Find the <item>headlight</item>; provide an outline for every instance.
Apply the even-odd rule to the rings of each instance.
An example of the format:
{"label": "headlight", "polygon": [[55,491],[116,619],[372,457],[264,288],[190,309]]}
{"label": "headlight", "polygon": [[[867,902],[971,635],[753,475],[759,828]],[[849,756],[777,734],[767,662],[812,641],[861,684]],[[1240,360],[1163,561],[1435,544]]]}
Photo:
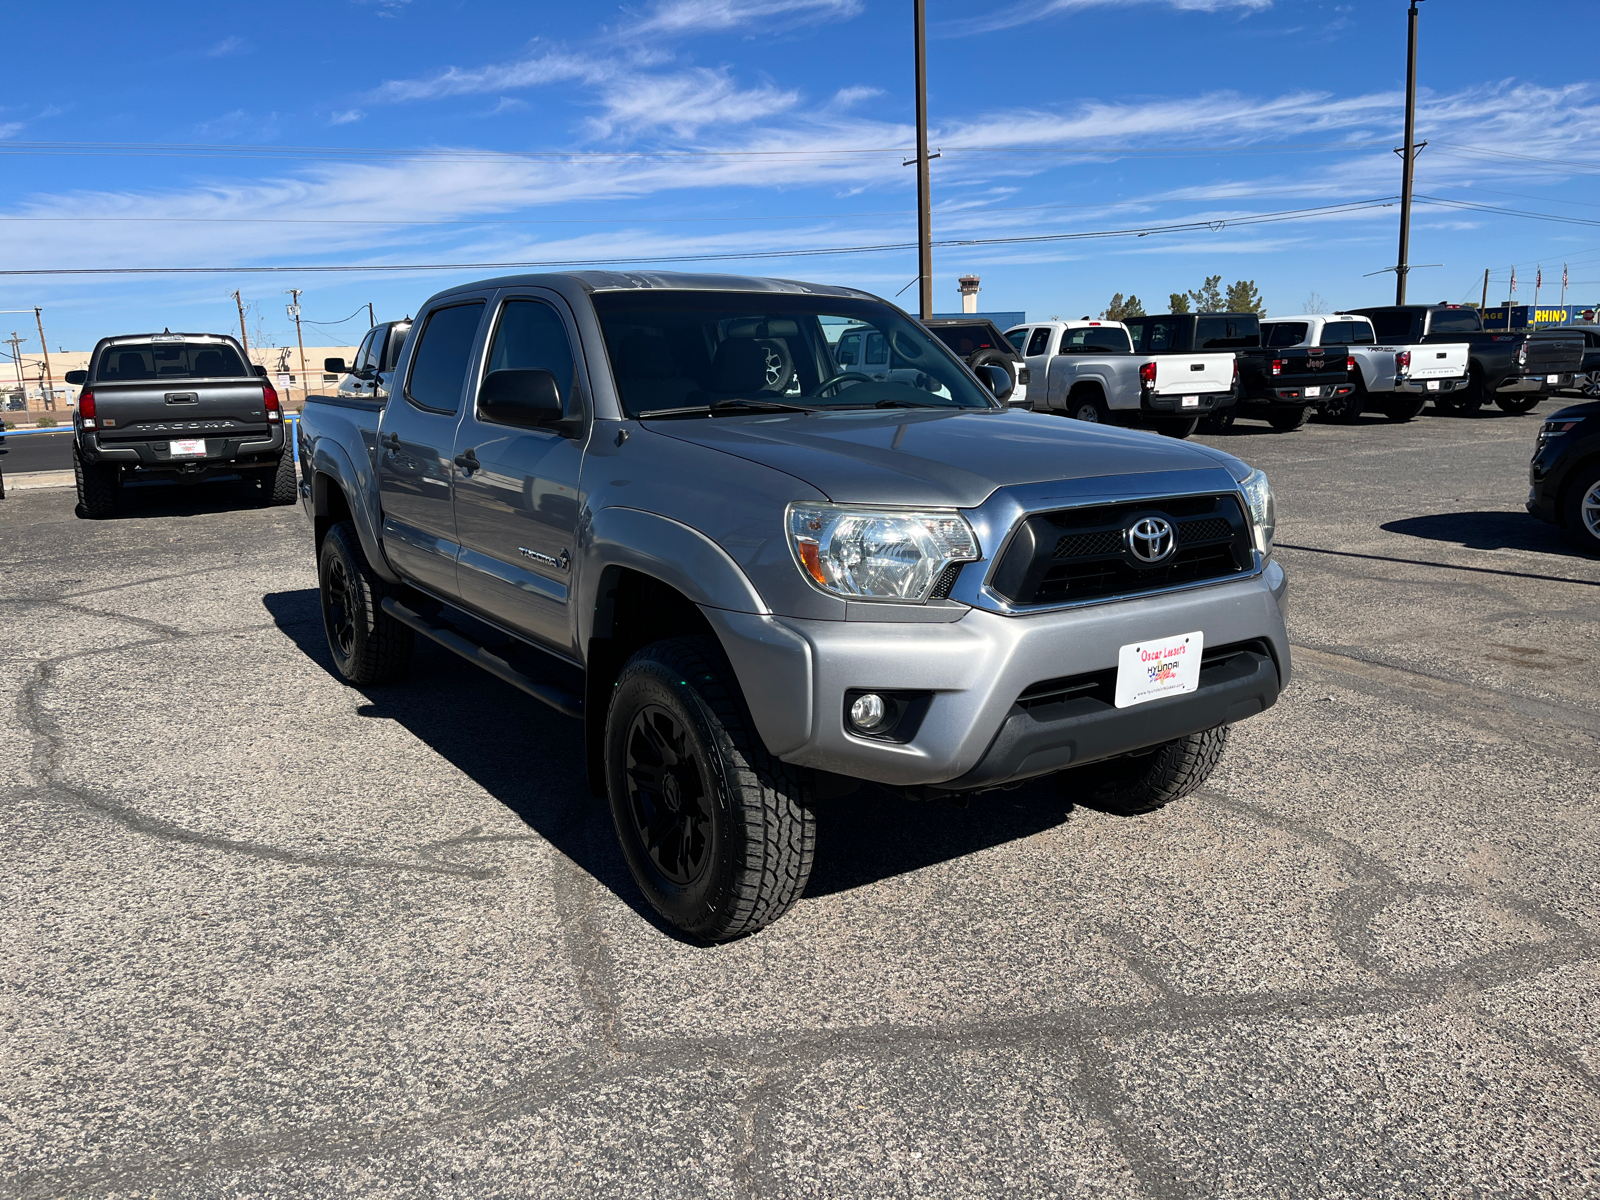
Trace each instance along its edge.
{"label": "headlight", "polygon": [[788,540],[796,562],[808,579],[830,594],[848,598],[925,603],[944,569],[952,563],[974,561],[979,557],[976,537],[965,519],[955,512],[879,510],[822,504],[792,504],[787,517]]}
{"label": "headlight", "polygon": [[1244,495],[1254,534],[1257,549],[1265,556],[1271,553],[1275,529],[1275,506],[1272,492],[1265,473],[1257,469],[1241,482],[1240,487]]}

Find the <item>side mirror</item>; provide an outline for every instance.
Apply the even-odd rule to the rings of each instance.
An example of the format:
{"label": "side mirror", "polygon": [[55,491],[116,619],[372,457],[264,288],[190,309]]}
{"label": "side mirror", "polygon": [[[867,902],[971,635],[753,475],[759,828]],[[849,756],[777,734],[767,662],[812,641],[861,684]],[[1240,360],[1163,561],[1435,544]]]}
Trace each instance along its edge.
{"label": "side mirror", "polygon": [[88,382],[88,372],[85,370],[73,370],[66,373],[64,377],[64,382],[69,385],[74,386],[80,386]]}
{"label": "side mirror", "polygon": [[347,368],[343,357],[330,357],[324,359],[324,372],[329,373],[343,374],[347,372]]}
{"label": "side mirror", "polygon": [[527,427],[546,427],[562,421],[564,409],[554,374],[543,369],[505,369],[491,372],[485,377],[479,391],[477,406],[479,414],[483,419],[498,423]]}
{"label": "side mirror", "polygon": [[1004,401],[1009,397],[1015,387],[1010,373],[1003,367],[993,364],[983,364],[978,369],[979,379],[985,383],[997,399]]}

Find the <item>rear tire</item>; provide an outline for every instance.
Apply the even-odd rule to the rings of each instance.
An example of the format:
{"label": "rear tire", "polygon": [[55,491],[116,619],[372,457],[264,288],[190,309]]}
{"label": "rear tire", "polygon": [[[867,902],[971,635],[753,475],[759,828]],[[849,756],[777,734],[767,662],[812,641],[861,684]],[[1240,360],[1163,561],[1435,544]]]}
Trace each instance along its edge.
{"label": "rear tire", "polygon": [[298,497],[298,482],[292,448],[286,446],[273,473],[262,478],[264,502],[270,506],[280,506],[294,504]]}
{"label": "rear tire", "polygon": [[1275,431],[1284,432],[1298,430],[1306,424],[1310,411],[1310,406],[1274,406],[1268,410],[1266,417],[1268,423]]}
{"label": "rear tire", "polygon": [[1203,416],[1200,421],[1200,431],[1207,434],[1222,434],[1232,429],[1236,418],[1237,412],[1235,405],[1228,405]]}
{"label": "rear tire", "polygon": [[347,683],[358,686],[391,682],[407,670],[414,648],[414,632],[384,611],[380,605],[390,589],[370,568],[352,523],[340,521],[326,532],[319,557],[319,582],[324,628],[337,671]]}
{"label": "rear tire", "polygon": [[80,517],[95,520],[109,519],[117,513],[118,485],[115,466],[83,461],[75,445],[73,451],[73,464]]}
{"label": "rear tire", "polygon": [[1069,397],[1066,414],[1070,418],[1088,423],[1109,424],[1111,420],[1110,410],[1103,397],[1098,391],[1087,389]]}
{"label": "rear tire", "polygon": [[1600,464],[1591,464],[1582,470],[1567,486],[1563,503],[1563,525],[1567,535],[1574,545],[1589,554],[1600,554]]}
{"label": "rear tire", "polygon": [[1069,794],[1090,807],[1124,816],[1154,811],[1193,792],[1205,783],[1219,763],[1228,740],[1228,726],[1223,725],[1168,742],[1148,751],[1067,771],[1061,777]]}
{"label": "rear tire", "polygon": [[1353,391],[1344,397],[1337,397],[1329,402],[1324,411],[1328,418],[1337,423],[1351,425],[1358,423],[1366,408],[1369,396],[1362,380],[1358,377],[1355,382]]}
{"label": "rear tire", "polygon": [[1471,369],[1468,388],[1447,394],[1442,393],[1433,398],[1436,411],[1457,415],[1472,415],[1486,402],[1488,395],[1486,384],[1480,371]]}
{"label": "rear tire", "polygon": [[1399,393],[1386,400],[1383,405],[1383,411],[1388,420],[1395,423],[1407,423],[1421,413],[1427,401],[1427,395]]}
{"label": "rear tire", "polygon": [[780,918],[803,894],[815,857],[815,819],[809,808],[809,773],[769,756],[756,733],[730,665],[713,637],[686,637],[657,642],[637,652],[624,667],[613,689],[604,734],[607,795],[618,837],[631,872],[649,904],[669,923],[690,937],[724,942],[756,931]]}

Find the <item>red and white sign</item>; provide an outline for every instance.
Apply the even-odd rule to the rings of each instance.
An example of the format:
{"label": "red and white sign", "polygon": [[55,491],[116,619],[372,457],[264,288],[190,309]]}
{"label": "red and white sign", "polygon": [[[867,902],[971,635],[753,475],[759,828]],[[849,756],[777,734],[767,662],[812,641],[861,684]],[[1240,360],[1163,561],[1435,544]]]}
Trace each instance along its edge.
{"label": "red and white sign", "polygon": [[1119,709],[1173,695],[1197,691],[1204,636],[1201,630],[1168,638],[1120,646],[1114,704]]}

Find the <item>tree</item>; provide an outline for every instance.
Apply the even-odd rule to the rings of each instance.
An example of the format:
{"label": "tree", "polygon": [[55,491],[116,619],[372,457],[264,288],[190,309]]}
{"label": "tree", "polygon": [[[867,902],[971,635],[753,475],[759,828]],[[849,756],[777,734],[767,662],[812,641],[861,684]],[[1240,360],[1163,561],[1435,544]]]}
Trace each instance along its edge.
{"label": "tree", "polygon": [[1263,300],[1253,280],[1237,280],[1227,290],[1225,312],[1246,312],[1264,316],[1266,312]]}
{"label": "tree", "polygon": [[1220,290],[1221,275],[1206,276],[1201,289],[1188,291],[1188,297],[1197,312],[1204,313],[1225,311],[1223,297]]}
{"label": "tree", "polygon": [[1188,296],[1180,291],[1169,294],[1169,313],[1174,314],[1181,314],[1190,312]]}
{"label": "tree", "polygon": [[1332,311],[1324,297],[1312,289],[1304,303],[1302,311],[1307,314],[1320,314]]}
{"label": "tree", "polygon": [[1125,301],[1122,293],[1117,292],[1101,315],[1103,320],[1122,321],[1128,318],[1146,315],[1141,302],[1136,295],[1130,293]]}

